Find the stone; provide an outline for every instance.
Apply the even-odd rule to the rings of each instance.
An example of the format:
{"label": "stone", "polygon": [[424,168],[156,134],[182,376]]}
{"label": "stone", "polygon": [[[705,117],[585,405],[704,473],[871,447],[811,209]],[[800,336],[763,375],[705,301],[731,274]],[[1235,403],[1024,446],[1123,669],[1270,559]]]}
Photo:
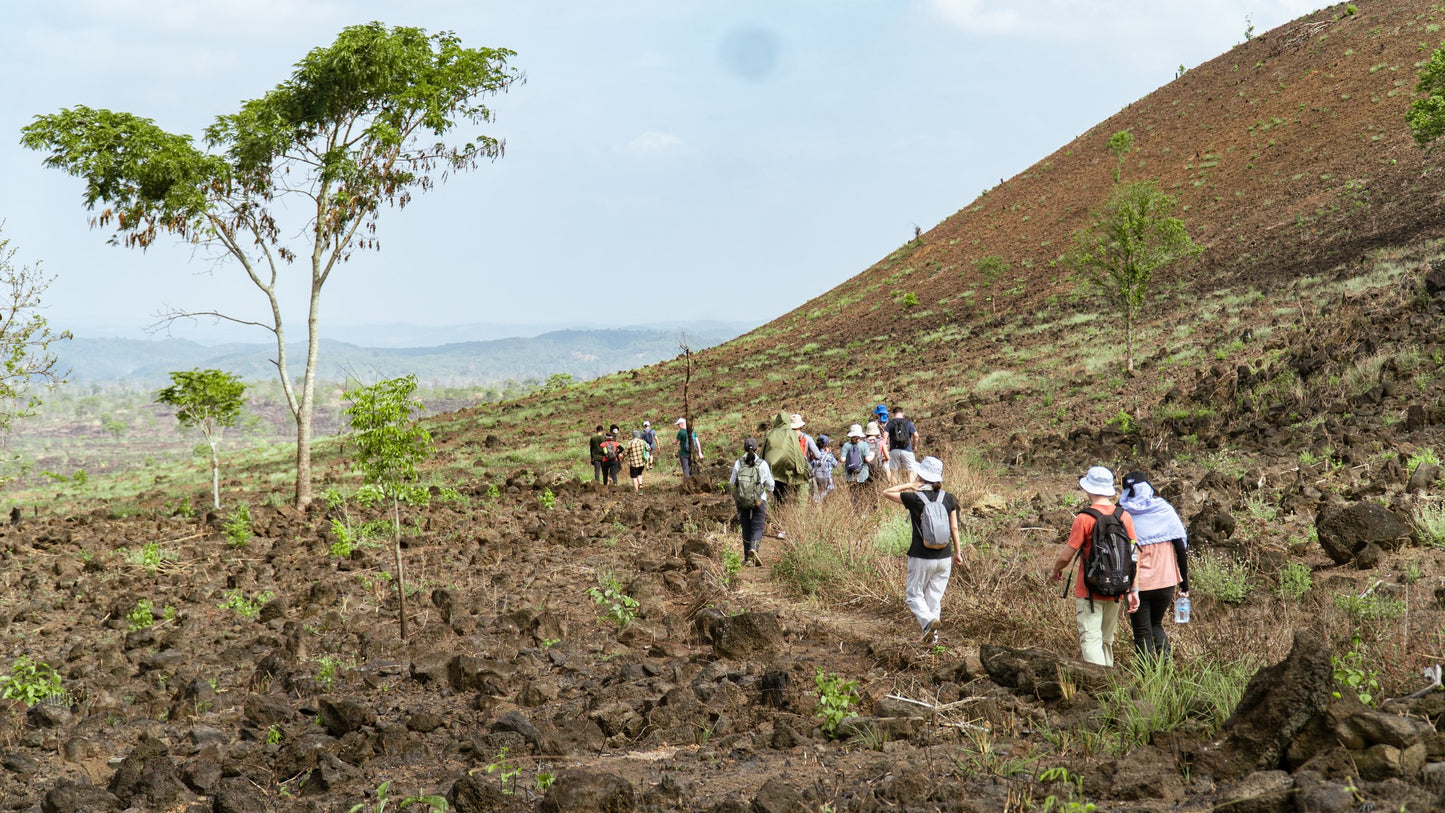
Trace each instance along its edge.
{"label": "stone", "polygon": [[231,777],[220,781],[212,796],[213,813],[267,813],[267,803],[256,786],[243,777]]}
{"label": "stone", "polygon": [[1328,707],[1334,688],[1333,668],[1329,650],[1322,641],[1307,632],[1296,630],[1290,652],[1280,663],[1260,669],[1249,682],[1239,703],[1221,728],[1220,737],[1214,744],[1195,754],[1195,764],[1217,780],[1230,781],[1254,772],[1278,769],[1292,741],[1314,718]]}
{"label": "stone", "polygon": [[454,782],[446,795],[450,810],[456,813],[491,813],[509,808],[509,800],[494,781],[484,775],[476,776],[469,773],[463,775]]}
{"label": "stone", "polygon": [[161,810],[169,808],[175,801],[191,799],[191,793],[182,782],[166,745],[161,741],[144,734],[135,747],[121,762],[107,787],[124,806]]}
{"label": "stone", "polygon": [[783,776],[774,776],[764,783],[752,800],[752,813],[809,813],[810,809],[797,789]]}
{"label": "stone", "polygon": [[1410,475],[1406,488],[1407,493],[1418,493],[1426,491],[1438,481],[1444,471],[1440,466],[1422,461]]}
{"label": "stone", "polygon": [[775,613],[744,612],[734,617],[713,609],[699,614],[696,624],[701,637],[713,646],[714,652],[718,657],[736,660],[745,660],[775,652],[783,643],[783,631]]}
{"label": "stone", "polygon": [[1233,813],[1295,813],[1294,798],[1296,791],[1294,778],[1287,772],[1282,770],[1253,772],[1238,782],[1220,790],[1215,797],[1214,809],[1227,810]]}
{"label": "stone", "polygon": [[510,711],[500,716],[491,725],[491,730],[495,732],[513,732],[523,737],[532,747],[537,748],[542,740],[542,734],[539,729],[518,711]]}
{"label": "stone", "polygon": [[1391,511],[1375,502],[1366,501],[1352,504],[1339,509],[1322,511],[1316,519],[1316,530],[1321,548],[1337,564],[1349,563],[1367,544],[1374,543],[1382,550],[1393,552],[1414,535],[1412,529]]}
{"label": "stone", "polygon": [[1207,505],[1188,520],[1187,532],[1191,545],[1208,546],[1227,546],[1228,540],[1232,537],[1236,527],[1236,521],[1230,513],[1212,504]]}
{"label": "stone", "polygon": [[539,813],[631,813],[635,808],[634,789],[632,784],[623,778],[611,773],[581,769],[565,770],[557,776],[554,783],[537,807]]}
{"label": "stone", "polygon": [[1059,700],[1066,696],[1065,682],[1087,691],[1103,687],[1109,684],[1108,670],[1100,666],[1065,660],[1051,652],[1033,648],[1019,649],[989,644],[980,646],[980,661],[984,670],[995,683],[1026,695],[1031,695],[1043,700]]}
{"label": "stone", "polygon": [[1184,801],[1185,791],[1173,756],[1150,744],[1135,749],[1115,763],[1111,782],[1110,799],[1122,801],[1135,801],[1156,799],[1171,803]]}
{"label": "stone", "polygon": [[118,799],[106,789],[86,783],[79,783],[63,778],[45,795],[40,808],[43,813],[95,813],[99,811],[120,810],[122,807]]}
{"label": "stone", "polygon": [[376,717],[370,707],[349,699],[340,699],[322,698],[318,704],[318,715],[322,726],[332,736],[340,738],[365,726],[370,726],[376,724]]}

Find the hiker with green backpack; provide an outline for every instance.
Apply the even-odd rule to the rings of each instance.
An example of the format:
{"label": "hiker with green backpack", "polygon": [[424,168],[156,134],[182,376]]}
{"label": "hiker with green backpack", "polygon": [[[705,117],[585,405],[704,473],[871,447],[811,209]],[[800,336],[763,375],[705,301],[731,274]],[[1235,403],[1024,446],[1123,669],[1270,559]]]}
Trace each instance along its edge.
{"label": "hiker with green backpack", "polygon": [[758,548],[764,532],[768,496],[776,487],[768,462],[757,454],[758,442],[753,438],[747,438],[744,442],[744,456],[734,463],[729,480],[729,484],[737,509],[743,544],[743,563],[759,566]]}
{"label": "hiker with green backpack", "polygon": [[905,596],[907,605],[922,629],[922,643],[939,643],[941,603],[950,578],[952,565],[963,563],[959,543],[958,502],[955,496],[943,490],[943,464],[937,457],[926,457],[916,465],[908,482],[888,487],[883,492],[884,498],[909,509],[912,538],[908,554]]}

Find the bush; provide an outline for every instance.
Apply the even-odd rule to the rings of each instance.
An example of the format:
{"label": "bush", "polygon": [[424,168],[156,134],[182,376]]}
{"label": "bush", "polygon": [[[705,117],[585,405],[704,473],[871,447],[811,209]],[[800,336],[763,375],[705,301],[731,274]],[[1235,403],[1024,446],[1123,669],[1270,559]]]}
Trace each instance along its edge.
{"label": "bush", "polygon": [[1308,565],[1300,563],[1291,563],[1280,569],[1278,593],[1285,600],[1298,601],[1312,588],[1312,572]]}
{"label": "bush", "polygon": [[1206,658],[1184,662],[1168,658],[1137,658],[1128,669],[1120,672],[1114,685],[1099,698],[1104,724],[1104,739],[1124,753],[1149,742],[1153,734],[1188,726],[1207,736],[1213,733],[1230,715],[1242,696],[1246,684],[1257,670],[1258,664],[1250,658],[1227,662],[1216,661]]}
{"label": "bush", "polygon": [[1241,604],[1248,595],[1251,588],[1247,565],[1222,556],[1209,554],[1202,554],[1190,564],[1190,581],[1191,591],[1210,596],[1226,604]]}
{"label": "bush", "polygon": [[1415,511],[1415,524],[1420,533],[1422,541],[1428,546],[1438,548],[1445,548],[1445,505],[1437,504],[1420,504]]}
{"label": "bush", "polygon": [[28,706],[32,706],[44,699],[52,697],[63,697],[66,693],[62,687],[60,675],[46,663],[33,661],[29,656],[23,655],[13,662],[9,674],[0,679],[0,698],[19,700]]}
{"label": "bush", "polygon": [[860,698],[856,681],[843,679],[832,673],[825,674],[819,667],[814,678],[818,693],[815,714],[823,718],[820,728],[830,737],[836,736],[838,726],[842,720],[851,715]]}

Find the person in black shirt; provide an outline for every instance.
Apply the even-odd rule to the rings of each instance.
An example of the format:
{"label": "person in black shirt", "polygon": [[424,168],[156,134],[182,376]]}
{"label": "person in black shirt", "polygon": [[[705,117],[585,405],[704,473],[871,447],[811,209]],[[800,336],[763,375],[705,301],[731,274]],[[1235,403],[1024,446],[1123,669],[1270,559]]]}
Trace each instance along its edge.
{"label": "person in black shirt", "polygon": [[958,503],[956,497],[942,489],[943,465],[937,457],[928,457],[919,462],[909,482],[891,486],[883,492],[885,498],[907,508],[910,514],[912,538],[908,555],[906,590],[906,604],[920,624],[923,643],[938,643],[941,605],[954,564],[962,564],[958,525]]}

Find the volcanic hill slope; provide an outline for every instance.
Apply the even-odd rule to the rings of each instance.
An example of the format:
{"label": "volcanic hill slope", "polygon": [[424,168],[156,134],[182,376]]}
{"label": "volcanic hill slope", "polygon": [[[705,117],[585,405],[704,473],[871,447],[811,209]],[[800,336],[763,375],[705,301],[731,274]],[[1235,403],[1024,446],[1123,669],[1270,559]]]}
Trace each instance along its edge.
{"label": "volcanic hill slope", "polygon": [[[833,291],[743,338],[693,357],[686,391],[709,453],[700,478],[681,484],[665,453],[640,494],[586,483],[585,438],[595,423],[668,424],[681,411],[686,359],[429,420],[439,448],[426,473],[432,504],[402,510],[411,639],[400,640],[391,556],[367,523],[386,515],[360,498],[344,441],[321,450],[317,476],[332,498],[303,512],[284,507],[285,471],[272,460],[232,465],[223,484],[228,509],[204,518],[188,509],[207,500],[201,472],[140,475],[140,493],[95,498],[97,486],[21,494],[22,521],[3,530],[0,622],[8,654],[54,666],[65,696],[5,707],[0,725],[0,805],[13,810],[379,810],[382,782],[393,797],[442,793],[454,810],[974,811],[1099,810],[1436,810],[1445,807],[1445,692],[1391,701],[1427,686],[1419,670],[1445,660],[1445,554],[1438,481],[1414,464],[1445,448],[1438,174],[1403,126],[1418,64],[1437,43],[1445,14],[1429,3],[1369,1],[1324,10],[1255,38],[1144,98]],[[728,566],[738,547],[730,499],[717,491],[740,439],[778,411],[806,413],[811,428],[836,433],[879,401],[906,404],[967,508],[967,551],[944,604],[942,645],[921,644],[903,604],[898,510],[836,498],[778,513],[787,540],[766,539],[763,569]],[[1070,519],[1083,466],[1147,469],[1191,524],[1193,622],[1169,627],[1175,657],[1163,671],[1141,671],[1122,632],[1112,673],[1077,663],[1071,606],[1044,577]],[[1053,262],[1113,183],[1108,136],[1126,128],[1137,138],[1123,179],[1155,178],[1179,199],[1204,256],[1161,276],[1145,319],[1138,375],[1124,376],[1120,333],[1092,296]],[[820,686],[829,686],[841,717],[850,680],[858,700],[834,729],[818,711]],[[252,505],[251,529],[232,547],[220,526],[243,499]],[[976,263],[1002,257],[1008,271],[987,281]]]}

